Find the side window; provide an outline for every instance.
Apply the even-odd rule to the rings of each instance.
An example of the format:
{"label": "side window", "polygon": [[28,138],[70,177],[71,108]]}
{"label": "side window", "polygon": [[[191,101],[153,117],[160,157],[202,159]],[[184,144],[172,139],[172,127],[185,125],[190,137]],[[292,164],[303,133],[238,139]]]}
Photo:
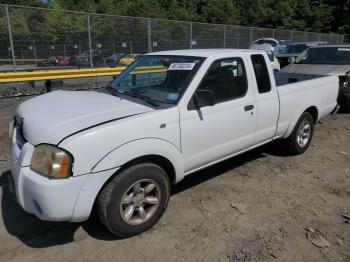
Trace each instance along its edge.
{"label": "side window", "polygon": [[240,58],[229,58],[215,61],[210,67],[207,72],[202,81],[198,89],[205,89],[212,90],[214,94],[215,98],[215,102],[218,103],[233,99],[242,97],[246,94],[248,86],[247,81],[246,72],[244,66],[243,60]]}
{"label": "side window", "polygon": [[256,78],[259,93],[265,93],[270,91],[271,89],[271,84],[269,74],[266,63],[264,57],[265,56],[258,54],[260,55],[252,55],[251,58]]}

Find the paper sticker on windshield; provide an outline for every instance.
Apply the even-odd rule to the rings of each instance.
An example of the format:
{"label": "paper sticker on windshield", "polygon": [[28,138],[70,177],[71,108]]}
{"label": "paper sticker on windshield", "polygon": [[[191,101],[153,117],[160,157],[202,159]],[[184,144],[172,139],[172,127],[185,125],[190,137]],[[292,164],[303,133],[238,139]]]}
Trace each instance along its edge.
{"label": "paper sticker on windshield", "polygon": [[169,66],[168,70],[192,70],[196,64],[194,63],[173,63]]}
{"label": "paper sticker on windshield", "polygon": [[338,51],[346,51],[350,52],[350,48],[338,48]]}
{"label": "paper sticker on windshield", "polygon": [[178,94],[176,93],[169,93],[166,99],[166,100],[171,101],[176,101],[178,97]]}

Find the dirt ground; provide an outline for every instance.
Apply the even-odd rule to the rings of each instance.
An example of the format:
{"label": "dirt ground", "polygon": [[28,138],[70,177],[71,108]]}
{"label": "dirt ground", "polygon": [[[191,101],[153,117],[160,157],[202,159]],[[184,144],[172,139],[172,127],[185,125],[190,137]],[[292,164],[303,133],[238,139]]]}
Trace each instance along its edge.
{"label": "dirt ground", "polygon": [[56,262],[84,261],[279,261],[350,261],[350,220],[343,217],[350,214],[350,115],[342,114],[324,118],[317,127],[312,145],[306,153],[300,156],[292,157],[286,156],[274,146],[266,146],[211,167],[188,177],[175,187],[166,213],[156,226],[141,235],[128,239],[116,239],[104,228],[94,216],[84,223],[51,223],[41,221],[21,210],[9,192],[7,184],[10,152],[7,125],[14,112],[15,108],[23,98],[0,99],[0,181],[0,195],[1,199],[0,220],[0,261],[47,261]]}

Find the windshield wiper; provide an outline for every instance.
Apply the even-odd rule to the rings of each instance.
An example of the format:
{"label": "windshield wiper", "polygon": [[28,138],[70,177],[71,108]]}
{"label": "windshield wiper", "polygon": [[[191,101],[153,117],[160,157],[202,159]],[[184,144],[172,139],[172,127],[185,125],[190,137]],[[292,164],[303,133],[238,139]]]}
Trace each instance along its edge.
{"label": "windshield wiper", "polygon": [[121,94],[124,95],[126,95],[138,98],[151,105],[157,107],[159,107],[159,104],[158,104],[151,98],[150,97],[141,95],[135,92],[125,91],[119,91],[118,89],[114,89],[112,86],[108,85],[109,86],[104,86],[105,90],[108,90],[110,94],[117,96]]}
{"label": "windshield wiper", "polygon": [[141,95],[135,92],[127,91],[122,91],[124,92],[118,91],[116,92],[127,95],[134,97],[140,98],[140,99],[149,104],[156,107],[159,107],[159,103],[158,105],[151,97]]}
{"label": "windshield wiper", "polygon": [[104,87],[100,88],[99,92],[107,92],[112,95],[116,95],[119,93],[113,88],[111,87],[113,86],[108,85],[106,86],[102,86]]}

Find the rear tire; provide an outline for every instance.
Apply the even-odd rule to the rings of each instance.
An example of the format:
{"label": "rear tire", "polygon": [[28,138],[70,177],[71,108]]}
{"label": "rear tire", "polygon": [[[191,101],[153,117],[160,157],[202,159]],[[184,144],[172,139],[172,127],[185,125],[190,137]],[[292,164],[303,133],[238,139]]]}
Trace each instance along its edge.
{"label": "rear tire", "polygon": [[310,144],[313,136],[314,130],[314,121],[310,113],[306,112],[304,112],[299,119],[294,128],[293,131],[289,137],[285,141],[284,139],[284,144],[289,154],[294,155],[298,155],[303,153],[306,151]]}
{"label": "rear tire", "polygon": [[152,227],[162,216],[168,204],[170,193],[170,185],[168,177],[164,170],[160,167],[152,163],[139,163],[127,168],[120,173],[116,175],[102,191],[99,195],[97,201],[97,208],[99,216],[103,224],[114,234],[122,238],[133,236],[141,233]]}

